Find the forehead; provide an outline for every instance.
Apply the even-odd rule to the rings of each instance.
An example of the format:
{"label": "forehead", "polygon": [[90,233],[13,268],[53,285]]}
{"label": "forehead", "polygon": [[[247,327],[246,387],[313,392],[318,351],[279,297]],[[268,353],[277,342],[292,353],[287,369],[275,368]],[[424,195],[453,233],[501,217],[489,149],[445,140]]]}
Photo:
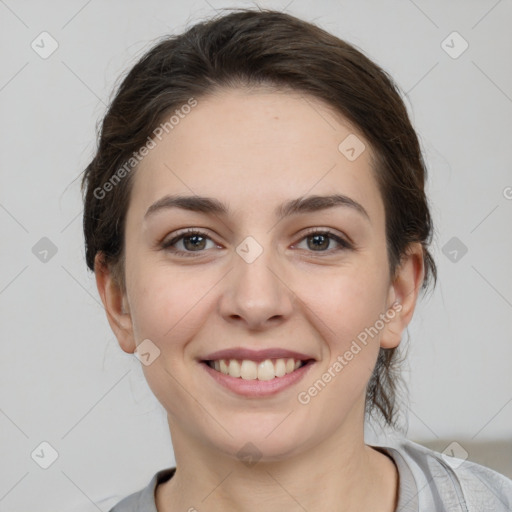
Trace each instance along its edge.
{"label": "forehead", "polygon": [[236,89],[221,91],[205,98],[197,98],[197,105],[178,117],[174,116],[172,127],[163,134],[139,165],[134,177],[130,208],[143,214],[150,205],[166,194],[174,193],[195,194],[219,198],[240,212],[253,208],[273,209],[274,204],[303,195],[342,193],[364,204],[371,216],[382,214],[383,206],[371,166],[371,150],[363,135],[338,113],[318,99],[295,92],[246,91]]}

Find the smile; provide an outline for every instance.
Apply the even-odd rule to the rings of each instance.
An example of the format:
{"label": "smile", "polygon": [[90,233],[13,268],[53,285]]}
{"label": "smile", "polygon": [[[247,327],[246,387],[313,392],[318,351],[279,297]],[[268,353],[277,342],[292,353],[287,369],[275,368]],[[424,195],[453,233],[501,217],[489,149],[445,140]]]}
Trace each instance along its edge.
{"label": "smile", "polygon": [[209,367],[225,375],[246,380],[253,380],[266,381],[282,377],[295,371],[309,362],[303,360],[291,358],[279,358],[277,359],[266,359],[262,361],[255,361],[248,359],[239,360],[237,359],[223,359],[204,361]]}
{"label": "smile", "polygon": [[215,383],[237,395],[257,399],[275,395],[295,385],[304,378],[306,374],[313,369],[316,359],[301,360],[293,358],[264,359],[257,361],[249,359],[226,359],[210,359],[200,361],[200,365]]}

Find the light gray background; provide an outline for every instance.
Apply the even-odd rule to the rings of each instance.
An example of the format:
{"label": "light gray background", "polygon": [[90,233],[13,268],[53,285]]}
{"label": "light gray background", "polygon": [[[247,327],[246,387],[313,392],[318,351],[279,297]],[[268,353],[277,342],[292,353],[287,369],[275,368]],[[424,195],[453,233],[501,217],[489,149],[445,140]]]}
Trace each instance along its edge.
{"label": "light gray background", "polygon": [[[174,463],[165,414],[146,384],[137,358],[121,351],[109,328],[91,274],[86,271],[81,228],[81,202],[78,177],[95,150],[95,129],[117,80],[160,35],[181,30],[220,7],[255,5],[247,2],[146,0],[134,2],[66,0],[48,2],[0,0],[0,38],[2,62],[0,73],[1,152],[0,221],[3,236],[0,257],[1,358],[0,367],[0,511],[106,511],[122,497],[146,485],[153,473]],[[452,1],[286,1],[258,3],[304,17],[354,44],[389,72],[401,87],[423,146],[430,173],[428,188],[436,229],[433,251],[439,267],[439,284],[435,292],[420,303],[410,330],[407,378],[410,387],[409,438],[416,440],[444,437],[454,439],[512,439],[512,273],[509,266],[512,259],[512,141],[512,4],[510,0]],[[30,46],[42,31],[48,31],[60,46],[51,56],[43,60]],[[30,456],[46,440],[58,453],[58,459],[45,471]],[[458,58],[448,56],[441,43],[455,30],[470,44]],[[31,250],[42,237],[50,238],[58,252],[44,263]],[[454,263],[441,250],[455,236],[467,247],[467,254]],[[460,51],[461,40],[451,39],[446,43]],[[40,462],[50,451],[39,448]]]}

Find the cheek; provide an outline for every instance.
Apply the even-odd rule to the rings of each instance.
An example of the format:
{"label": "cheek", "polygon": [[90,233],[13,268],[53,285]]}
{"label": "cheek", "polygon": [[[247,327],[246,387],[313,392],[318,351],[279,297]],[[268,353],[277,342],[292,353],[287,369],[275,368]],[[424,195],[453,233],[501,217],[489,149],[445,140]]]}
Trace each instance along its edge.
{"label": "cheek", "polygon": [[382,272],[373,272],[367,266],[365,272],[350,271],[336,279],[331,276],[323,281],[323,294],[318,291],[309,294],[308,308],[315,312],[309,316],[309,322],[314,324],[324,341],[324,355],[315,376],[304,382],[297,398],[300,404],[307,405],[312,416],[325,418],[330,417],[332,421],[325,421],[319,428],[328,428],[348,414],[357,400],[364,399],[364,392],[376,364],[380,346],[380,332],[374,328],[384,310],[387,290],[385,276]]}
{"label": "cheek", "polygon": [[192,276],[188,273],[181,274],[166,272],[156,267],[152,271],[140,272],[134,281],[131,292],[134,299],[131,303],[134,332],[139,339],[147,338],[151,339],[158,345],[165,343],[166,350],[172,346],[173,340],[182,340],[186,335],[192,336],[193,325],[197,329],[200,324],[199,317],[204,314],[203,309],[207,304],[206,294],[211,285]]}
{"label": "cheek", "polygon": [[184,404],[189,404],[191,398],[184,390],[184,384],[188,379],[189,366],[182,364],[189,343],[199,332],[203,323],[210,313],[207,309],[212,305],[208,299],[208,290],[212,288],[214,281],[203,276],[192,277],[190,273],[179,273],[155,267],[141,272],[132,281],[132,292],[134,299],[131,304],[134,334],[138,343],[146,339],[151,340],[161,352],[155,362],[142,368],[149,386],[155,395],[167,410],[175,414],[184,413]]}
{"label": "cheek", "polygon": [[[380,347],[380,329],[374,328],[381,314],[385,312],[388,284],[386,269],[376,262],[371,264],[341,268],[335,273],[331,272],[324,275],[317,274],[314,279],[309,278],[302,280],[297,294],[305,304],[304,314],[308,316],[309,323],[313,325],[325,341],[322,365],[326,371],[336,360],[346,367],[356,368],[361,380],[371,375]],[[380,321],[376,327],[382,327]]]}

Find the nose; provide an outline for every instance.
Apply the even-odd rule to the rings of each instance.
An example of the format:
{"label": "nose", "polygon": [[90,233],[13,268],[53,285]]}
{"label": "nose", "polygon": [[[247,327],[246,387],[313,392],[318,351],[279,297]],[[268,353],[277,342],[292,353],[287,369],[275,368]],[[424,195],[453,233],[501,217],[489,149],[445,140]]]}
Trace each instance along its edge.
{"label": "nose", "polygon": [[237,254],[234,255],[233,269],[226,277],[223,284],[224,288],[220,302],[220,313],[225,320],[231,323],[243,324],[246,329],[258,331],[283,322],[290,316],[293,309],[293,299],[295,295],[289,283],[283,265],[279,265],[278,259],[270,249],[266,249],[253,261],[247,260]]}

